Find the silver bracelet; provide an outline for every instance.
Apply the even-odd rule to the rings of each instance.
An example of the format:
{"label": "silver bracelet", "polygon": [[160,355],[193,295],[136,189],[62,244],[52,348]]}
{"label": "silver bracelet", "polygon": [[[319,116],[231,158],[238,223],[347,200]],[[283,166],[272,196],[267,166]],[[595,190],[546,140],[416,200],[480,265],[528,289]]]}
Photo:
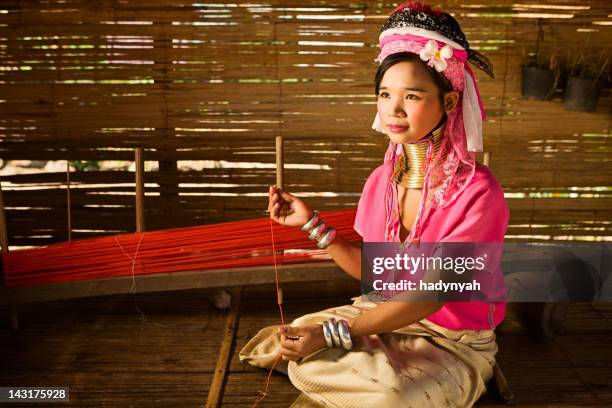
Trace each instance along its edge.
{"label": "silver bracelet", "polygon": [[335,228],[331,227],[330,227],[326,234],[319,239],[317,243],[318,248],[323,249],[330,245],[334,240],[336,236],[336,232]]}
{"label": "silver bracelet", "polygon": [[342,347],[346,350],[352,350],[353,344],[350,333],[348,322],[344,319],[340,319],[337,323],[337,326]]}
{"label": "silver bracelet", "polygon": [[338,329],[334,327],[337,326],[331,321],[333,319],[329,319],[323,322],[323,326],[326,327],[330,335],[330,339],[332,340],[330,348],[336,345],[333,337],[334,329],[336,330]]}
{"label": "silver bracelet", "polygon": [[340,339],[340,335],[338,330],[338,326],[336,321],[333,317],[328,320],[329,321],[329,325],[331,329],[331,333],[334,344],[337,347],[342,347],[342,344]]}
{"label": "silver bracelet", "polygon": [[308,238],[311,240],[319,239],[326,231],[327,233],[327,226],[325,222],[321,219],[320,218],[320,222],[317,226],[312,229],[310,234]]}
{"label": "silver bracelet", "polygon": [[312,228],[319,223],[319,219],[320,219],[318,211],[315,210],[311,218],[308,222],[301,227],[302,230],[306,232],[310,230]]}
{"label": "silver bracelet", "polygon": [[328,322],[324,322],[320,325],[322,325],[323,333],[325,340],[327,348],[331,348],[334,346],[333,341],[330,330],[327,324],[326,323]]}

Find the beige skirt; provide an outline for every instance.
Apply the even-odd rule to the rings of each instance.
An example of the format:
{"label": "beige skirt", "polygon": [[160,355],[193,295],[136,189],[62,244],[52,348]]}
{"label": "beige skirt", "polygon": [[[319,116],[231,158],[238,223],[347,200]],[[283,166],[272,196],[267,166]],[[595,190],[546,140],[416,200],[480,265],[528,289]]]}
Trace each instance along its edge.
{"label": "beige skirt", "polygon": [[[296,362],[292,361],[276,365],[280,371],[287,373],[292,384],[303,393],[291,407],[321,406],[346,408],[397,407],[471,407],[485,390],[485,384],[492,376],[497,348],[494,331],[488,330],[449,330],[425,319],[390,333],[362,337],[353,350],[349,351],[338,348],[322,349]],[[279,325],[264,327],[240,350],[239,359],[257,367],[271,368],[278,355],[280,348]],[[320,323],[329,318],[353,318],[371,308],[376,307],[375,303],[362,301],[360,297],[355,297],[352,305],[345,305],[302,316],[292,322],[290,326],[300,326]]]}

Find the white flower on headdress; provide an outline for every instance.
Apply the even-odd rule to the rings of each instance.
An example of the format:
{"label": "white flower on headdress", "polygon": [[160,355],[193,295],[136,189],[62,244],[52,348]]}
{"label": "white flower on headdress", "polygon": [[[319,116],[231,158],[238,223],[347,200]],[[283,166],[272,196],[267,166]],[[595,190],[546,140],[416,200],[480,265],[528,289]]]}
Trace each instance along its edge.
{"label": "white flower on headdress", "polygon": [[442,72],[447,68],[447,64],[446,59],[451,58],[453,54],[452,48],[446,44],[443,48],[439,49],[435,40],[429,40],[424,47],[420,52],[420,58],[424,61],[426,61],[428,65],[434,67],[438,72]]}

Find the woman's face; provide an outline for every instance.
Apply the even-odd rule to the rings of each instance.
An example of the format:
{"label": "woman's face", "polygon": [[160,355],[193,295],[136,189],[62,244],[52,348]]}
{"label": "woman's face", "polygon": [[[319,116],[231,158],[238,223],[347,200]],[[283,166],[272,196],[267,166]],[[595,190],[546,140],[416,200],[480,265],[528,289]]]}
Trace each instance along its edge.
{"label": "woman's face", "polygon": [[388,68],[381,81],[377,101],[377,108],[384,130],[395,144],[416,142],[428,134],[438,123],[441,119],[444,111],[439,99],[439,91],[436,85],[425,70],[413,62],[403,61]]}

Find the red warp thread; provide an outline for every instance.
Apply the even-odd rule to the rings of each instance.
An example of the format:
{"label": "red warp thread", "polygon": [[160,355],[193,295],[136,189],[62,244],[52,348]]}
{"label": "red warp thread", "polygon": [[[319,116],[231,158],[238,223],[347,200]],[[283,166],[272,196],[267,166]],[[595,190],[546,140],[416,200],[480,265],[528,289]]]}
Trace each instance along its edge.
{"label": "red warp thread", "polygon": [[[234,268],[327,261],[331,259],[325,250],[318,249],[299,228],[286,227],[276,224],[271,227],[276,240],[273,251],[268,218],[256,219],[208,225],[146,232],[146,240],[140,233],[94,238],[89,238],[54,244],[40,248],[14,251],[2,255],[5,286],[10,287],[46,284],[50,283],[111,278],[124,276]],[[351,241],[358,242],[362,239],[353,229],[355,209],[320,212],[321,216],[341,234]],[[138,249],[138,262],[133,262],[132,258],[123,254],[135,253]],[[122,252],[118,251],[117,240],[121,241]],[[277,259],[276,252],[282,252],[283,256]]]}

